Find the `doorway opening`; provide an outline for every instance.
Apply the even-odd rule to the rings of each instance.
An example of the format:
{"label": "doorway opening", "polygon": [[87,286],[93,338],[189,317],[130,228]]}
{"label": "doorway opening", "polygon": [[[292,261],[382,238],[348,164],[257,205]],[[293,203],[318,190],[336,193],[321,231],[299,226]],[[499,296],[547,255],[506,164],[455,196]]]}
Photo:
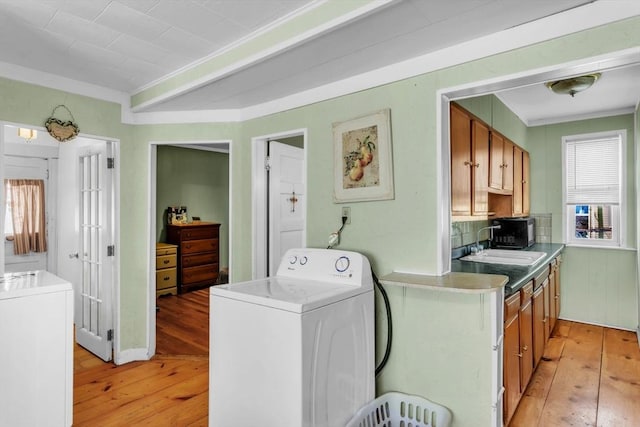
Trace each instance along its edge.
{"label": "doorway opening", "polygon": [[[162,348],[166,334],[180,334],[178,321],[174,332],[167,331],[163,322],[177,299],[196,308],[208,304],[208,293],[204,299],[205,291],[185,292],[219,283],[223,276],[228,282],[232,266],[231,248],[233,243],[231,234],[233,217],[230,200],[232,184],[232,141],[213,141],[149,142],[149,212],[150,224],[149,233],[148,340],[148,357],[158,354],[168,354],[180,347],[173,344]],[[216,249],[195,253],[187,260],[183,257],[170,229],[185,227],[198,228],[197,233],[210,233],[204,229],[219,223],[215,239],[207,234],[192,241],[206,245],[215,241]],[[158,268],[157,243],[163,243],[172,253],[168,256],[170,269]],[[185,344],[178,355],[190,351],[197,355],[208,349],[201,345],[191,346]],[[199,278],[197,286],[187,288],[192,273]],[[172,280],[172,273],[175,279],[173,287],[166,288],[165,279]],[[198,266],[188,266],[182,262],[196,262]],[[188,341],[188,331],[180,340]],[[169,214],[174,209],[181,214]],[[192,324],[202,323],[196,319]]]}
{"label": "doorway opening", "polygon": [[[40,254],[13,255],[13,246],[7,250],[3,241],[2,270],[15,271],[46,270],[71,283],[74,290],[74,321],[76,329],[76,342],[105,361],[111,361],[119,352],[119,337],[115,332],[119,324],[119,251],[115,250],[118,245],[119,187],[118,142],[107,138],[80,136],[61,145],[41,127],[26,127],[35,131],[27,141],[17,136],[20,125],[4,124],[2,131],[2,181],[7,178],[44,180],[43,208],[45,219],[46,253]],[[3,209],[1,220],[2,228],[13,219],[5,217],[7,210]],[[2,206],[6,204],[6,195],[2,192]]]}
{"label": "doorway opening", "polygon": [[252,138],[252,169],[253,233],[254,237],[252,275],[253,279],[265,278],[275,274],[282,255],[289,248],[306,246],[307,172],[307,129],[298,129],[289,131],[256,137]]}

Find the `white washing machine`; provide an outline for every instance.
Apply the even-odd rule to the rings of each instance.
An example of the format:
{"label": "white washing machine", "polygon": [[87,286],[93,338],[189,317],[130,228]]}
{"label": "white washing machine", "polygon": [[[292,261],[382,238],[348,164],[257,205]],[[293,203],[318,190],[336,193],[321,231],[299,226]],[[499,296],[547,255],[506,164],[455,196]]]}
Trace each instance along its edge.
{"label": "white washing machine", "polygon": [[375,397],[374,312],[374,293],[370,265],[366,257],[356,252],[320,249],[292,249],[285,254],[276,275],[270,278],[214,287],[210,291],[210,350],[209,425],[213,427],[333,427],[344,426],[357,410]]}

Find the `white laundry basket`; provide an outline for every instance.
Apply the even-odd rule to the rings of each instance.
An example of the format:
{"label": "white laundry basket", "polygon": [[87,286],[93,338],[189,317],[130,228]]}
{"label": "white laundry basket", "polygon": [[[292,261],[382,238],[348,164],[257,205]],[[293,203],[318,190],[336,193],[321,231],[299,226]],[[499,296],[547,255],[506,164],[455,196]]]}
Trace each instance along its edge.
{"label": "white laundry basket", "polygon": [[360,409],[347,424],[345,427],[450,427],[452,415],[447,408],[421,397],[397,392],[390,392],[382,395]]}

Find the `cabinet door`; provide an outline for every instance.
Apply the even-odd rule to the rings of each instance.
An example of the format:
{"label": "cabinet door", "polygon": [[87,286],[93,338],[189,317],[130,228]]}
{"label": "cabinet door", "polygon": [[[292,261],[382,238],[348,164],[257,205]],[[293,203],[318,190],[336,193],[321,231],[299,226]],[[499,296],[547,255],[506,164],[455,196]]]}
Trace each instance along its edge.
{"label": "cabinet door", "polygon": [[550,317],[550,299],[549,286],[549,282],[548,278],[542,283],[543,291],[544,317],[543,321],[544,323],[544,338],[545,346],[550,336],[550,325],[549,321]]}
{"label": "cabinet door", "polygon": [[472,215],[483,215],[488,213],[488,191],[489,169],[489,128],[484,124],[473,119],[472,124],[472,152],[473,156],[472,179]]}
{"label": "cabinet door", "polygon": [[519,317],[518,313],[520,304],[520,295],[517,293],[505,299],[505,319],[504,342],[504,352],[503,357],[504,367],[503,378],[505,391],[504,394],[504,417],[506,426],[513,415],[518,404],[521,394],[520,367],[520,346]]}
{"label": "cabinet door", "polygon": [[490,157],[489,180],[489,187],[498,190],[503,190],[503,179],[504,161],[503,157],[504,145],[504,140],[502,136],[491,131],[490,148]]}
{"label": "cabinet door", "polygon": [[533,319],[532,296],[533,285],[529,282],[521,291],[521,304],[519,314],[519,327],[520,351],[519,355],[520,359],[520,390],[523,394],[533,373]]}
{"label": "cabinet door", "polygon": [[513,168],[514,164],[514,145],[510,140],[504,139],[503,158],[503,190],[512,192],[514,189],[514,172]]}
{"label": "cabinet door", "polygon": [[472,166],[471,151],[471,120],[469,116],[452,104],[450,109],[451,131],[451,207],[453,215],[471,215],[471,172]]}
{"label": "cabinet door", "polygon": [[557,318],[556,305],[556,288],[555,269],[553,266],[549,276],[549,335],[550,337],[554,329]]}
{"label": "cabinet door", "polygon": [[530,160],[529,153],[523,150],[522,161],[522,212],[524,216],[529,215],[530,211],[530,183],[529,185],[530,177]]}
{"label": "cabinet door", "polygon": [[538,364],[541,359],[544,352],[545,342],[544,300],[543,287],[539,287],[534,293],[532,302],[533,314],[533,358],[534,368]]}
{"label": "cabinet door", "polygon": [[523,214],[523,151],[518,147],[514,145],[513,152],[513,215],[518,216]]}
{"label": "cabinet door", "polygon": [[556,311],[555,316],[556,320],[559,318],[561,298],[560,297],[561,292],[560,290],[561,286],[560,281],[560,273],[561,261],[562,263],[561,257],[556,258],[555,281],[555,309]]}

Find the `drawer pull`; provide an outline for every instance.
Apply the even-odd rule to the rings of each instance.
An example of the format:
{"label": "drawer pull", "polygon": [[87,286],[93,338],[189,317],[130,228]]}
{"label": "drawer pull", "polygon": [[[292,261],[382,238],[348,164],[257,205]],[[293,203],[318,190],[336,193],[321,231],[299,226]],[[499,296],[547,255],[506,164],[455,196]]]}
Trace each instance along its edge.
{"label": "drawer pull", "polygon": [[164,264],[169,264],[170,262],[170,260],[166,259],[164,260],[163,261]]}
{"label": "drawer pull", "polygon": [[166,281],[170,280],[170,276],[166,276],[162,279],[165,281]]}

